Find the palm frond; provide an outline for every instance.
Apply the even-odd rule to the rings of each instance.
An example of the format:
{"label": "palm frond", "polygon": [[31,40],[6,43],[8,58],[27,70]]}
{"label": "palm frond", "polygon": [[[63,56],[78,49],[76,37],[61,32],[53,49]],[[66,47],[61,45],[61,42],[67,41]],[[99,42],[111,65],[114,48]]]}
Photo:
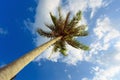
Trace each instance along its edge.
{"label": "palm frond", "polygon": [[56,52],[57,52],[60,47],[60,42],[58,40],[57,42],[53,44],[53,51]]}
{"label": "palm frond", "polygon": [[79,25],[77,28],[80,30],[85,31],[87,27],[87,25]]}
{"label": "palm frond", "polygon": [[58,7],[58,13],[59,15],[57,16],[53,15],[50,11],[50,16],[53,23],[54,24],[47,25],[49,24],[45,24],[51,31],[52,32],[47,32],[41,29],[38,29],[37,32],[41,35],[46,37],[55,38],[59,36],[62,36],[62,38],[54,43],[53,46],[53,52],[55,52],[59,51],[62,55],[66,56],[68,55],[67,53],[66,42],[70,45],[76,48],[85,50],[89,50],[89,47],[81,43],[74,39],[76,38],[73,37],[83,36],[87,36],[88,34],[88,32],[84,29],[86,29],[86,25],[81,25],[79,26],[77,25],[81,19],[81,15],[83,13],[80,11],[77,12],[75,16],[73,16],[73,17],[70,21],[69,16],[70,18],[70,13],[69,11],[64,19],[61,13],[61,9],[62,8]]}
{"label": "palm frond", "polygon": [[71,34],[74,36],[88,36],[88,32],[86,31],[80,31],[80,32],[76,34]]}
{"label": "palm frond", "polygon": [[41,29],[37,29],[37,31],[39,34],[39,35],[51,38],[54,37],[56,36],[50,33],[52,32],[47,32]]}
{"label": "palm frond", "polygon": [[66,48],[62,48],[61,50],[60,48],[60,51],[63,56],[67,56],[69,54],[65,53],[67,52],[67,49]]}
{"label": "palm frond", "polygon": [[64,23],[64,28],[62,29],[65,29],[67,27],[70,15],[70,12],[68,12]]}
{"label": "palm frond", "polygon": [[47,28],[48,27],[51,31],[55,31],[56,30],[54,25],[51,25],[45,24]]}
{"label": "palm frond", "polygon": [[80,11],[78,11],[71,21],[69,25],[70,27],[70,29],[74,27],[76,27],[76,26],[81,19],[82,12]]}
{"label": "palm frond", "polygon": [[88,31],[82,30],[78,27],[73,29],[69,32],[69,35],[74,36],[87,36],[88,35]]}
{"label": "palm frond", "polygon": [[65,45],[66,45],[65,42],[66,41],[60,41],[62,40],[58,41],[57,42],[53,44],[53,51],[55,52],[59,51],[62,55],[67,56],[67,52],[66,54],[67,50],[67,49]]}
{"label": "palm frond", "polygon": [[55,26],[57,26],[57,19],[50,11],[50,14],[52,21]]}
{"label": "palm frond", "polygon": [[57,19],[56,15],[55,17],[51,12],[50,14],[51,18],[53,23],[55,27],[56,32],[61,33],[62,33],[62,26],[64,26],[64,19],[61,18],[62,20]]}
{"label": "palm frond", "polygon": [[55,51],[56,52],[59,51],[60,47],[60,41],[56,41],[53,45],[53,48],[51,53],[49,57],[48,56],[49,60]]}
{"label": "palm frond", "polygon": [[72,39],[68,40],[67,39],[67,43],[73,47],[78,48],[79,50],[79,48],[83,50],[89,50],[89,47],[81,43],[74,39],[70,40]]}
{"label": "palm frond", "polygon": [[58,7],[58,11],[59,17],[59,21],[62,21],[63,17],[61,13],[61,7]]}
{"label": "palm frond", "polygon": [[80,25],[80,26],[73,28],[69,31],[69,34],[75,36],[87,36],[89,34],[87,33],[89,32],[85,31],[86,27],[86,25]]}
{"label": "palm frond", "polygon": [[60,51],[62,55],[67,56],[67,51],[66,44],[64,40],[61,40],[60,43],[60,50],[58,51]]}

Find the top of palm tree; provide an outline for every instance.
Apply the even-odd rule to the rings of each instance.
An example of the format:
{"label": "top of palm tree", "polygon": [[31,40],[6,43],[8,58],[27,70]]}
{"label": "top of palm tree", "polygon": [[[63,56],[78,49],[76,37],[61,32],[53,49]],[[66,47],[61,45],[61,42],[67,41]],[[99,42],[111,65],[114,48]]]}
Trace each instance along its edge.
{"label": "top of palm tree", "polygon": [[75,14],[71,20],[70,17],[70,12],[67,13],[66,18],[63,18],[62,14],[61,13],[61,9],[59,6],[58,11],[59,16],[58,17],[53,15],[50,11],[50,16],[53,23],[54,24],[44,24],[52,31],[47,32],[49,31],[45,31],[39,28],[38,30],[37,28],[37,32],[42,36],[44,36],[50,38],[55,38],[61,36],[63,37],[58,41],[53,44],[54,48],[53,46],[53,51],[56,52],[58,51],[65,56],[67,55],[66,51],[67,51],[66,47],[66,43],[78,49],[87,50],[89,50],[89,47],[81,43],[75,39],[75,37],[79,37],[80,35],[80,37],[87,36],[88,34],[88,32],[86,30],[86,25],[79,25],[79,26],[77,25],[81,19],[82,15],[82,12],[80,11],[77,12],[76,15]]}

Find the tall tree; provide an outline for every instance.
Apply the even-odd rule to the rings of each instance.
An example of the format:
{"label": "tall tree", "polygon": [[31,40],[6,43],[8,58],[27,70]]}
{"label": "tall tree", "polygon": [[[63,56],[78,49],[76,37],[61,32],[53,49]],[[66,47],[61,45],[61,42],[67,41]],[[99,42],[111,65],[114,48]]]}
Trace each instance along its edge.
{"label": "tall tree", "polygon": [[39,28],[40,29],[37,29],[38,34],[40,34],[42,36],[49,37],[47,38],[51,38],[53,39],[29,52],[23,56],[11,63],[1,69],[0,70],[0,80],[10,80],[12,78],[28,64],[44,51],[46,49],[50,46],[54,46],[53,49],[54,53],[55,52],[59,51],[62,55],[66,56],[69,54],[65,52],[67,51],[66,44],[67,44],[78,49],[87,50],[89,50],[89,47],[83,44],[78,41],[77,41],[75,37],[79,37],[80,35],[80,37],[87,36],[88,34],[88,32],[84,29],[86,29],[86,25],[78,25],[79,21],[81,20],[82,12],[80,11],[77,12],[76,15],[75,14],[71,20],[70,17],[70,12],[68,12],[65,18],[63,17],[61,13],[61,9],[59,8],[58,7],[58,12],[59,16],[54,16],[50,11],[50,16],[53,23],[54,24],[44,24],[52,31],[45,31]]}

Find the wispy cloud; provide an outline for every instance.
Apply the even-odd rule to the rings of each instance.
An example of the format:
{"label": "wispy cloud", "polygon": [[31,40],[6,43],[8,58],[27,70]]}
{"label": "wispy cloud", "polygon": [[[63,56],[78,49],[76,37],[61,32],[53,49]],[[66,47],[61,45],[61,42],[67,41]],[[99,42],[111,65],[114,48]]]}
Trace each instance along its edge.
{"label": "wispy cloud", "polygon": [[[114,78],[118,76],[115,76],[120,73],[120,66],[114,66],[110,67],[106,69],[97,69],[99,70],[95,72],[95,75],[92,80],[114,80]],[[117,77],[116,79],[118,80]]]}
{"label": "wispy cloud", "polygon": [[7,33],[7,31],[0,27],[0,34],[2,35],[6,35]]}
{"label": "wispy cloud", "polygon": [[82,80],[90,80],[87,78],[82,78]]}
{"label": "wispy cloud", "polygon": [[97,10],[102,7],[107,7],[111,2],[112,1],[104,0],[89,0],[88,3],[89,8],[93,9],[92,10],[91,13],[90,18],[92,18]]}
{"label": "wispy cloud", "polygon": [[72,77],[69,73],[68,76],[69,80],[73,79],[72,78]]}
{"label": "wispy cloud", "polygon": [[68,45],[67,46],[69,55],[67,57],[62,59],[62,61],[68,64],[72,65],[76,65],[78,61],[83,61],[85,52],[83,50],[79,50],[72,47]]}
{"label": "wispy cloud", "polygon": [[91,62],[95,63],[99,66],[93,68],[94,71],[93,72],[95,75],[92,80],[110,80],[114,79],[115,76],[120,73],[120,59],[117,57],[120,56],[120,52],[119,47],[120,49],[119,43],[120,45],[119,41],[120,43],[120,32],[113,27],[109,18],[105,16],[100,18],[99,18],[96,23],[96,28],[95,26],[94,31],[96,38],[92,44],[91,43],[92,50],[90,52],[89,56],[89,60],[91,60]]}
{"label": "wispy cloud", "polygon": [[71,10],[74,14],[75,13],[79,10],[82,10],[84,12],[85,10],[86,12],[89,7],[91,9],[91,13],[90,18],[92,18],[97,10],[100,8],[108,6],[111,2],[112,1],[104,0],[67,0],[68,4],[64,7],[66,7],[66,9],[70,9],[70,12]]}
{"label": "wispy cloud", "polygon": [[120,12],[120,8],[118,8],[114,11],[119,12]]}

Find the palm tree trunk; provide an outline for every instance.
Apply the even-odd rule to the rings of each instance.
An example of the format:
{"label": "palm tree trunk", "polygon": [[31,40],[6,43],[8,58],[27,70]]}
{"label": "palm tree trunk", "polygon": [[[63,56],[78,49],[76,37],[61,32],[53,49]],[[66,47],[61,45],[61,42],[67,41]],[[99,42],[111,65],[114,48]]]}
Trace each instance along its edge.
{"label": "palm tree trunk", "polygon": [[51,45],[62,38],[61,36],[56,38],[52,40],[51,40],[44,44],[31,51],[18,59],[11,63],[1,69],[0,70],[0,80],[9,80],[22,70],[23,68],[33,60],[39,55],[46,49]]}

